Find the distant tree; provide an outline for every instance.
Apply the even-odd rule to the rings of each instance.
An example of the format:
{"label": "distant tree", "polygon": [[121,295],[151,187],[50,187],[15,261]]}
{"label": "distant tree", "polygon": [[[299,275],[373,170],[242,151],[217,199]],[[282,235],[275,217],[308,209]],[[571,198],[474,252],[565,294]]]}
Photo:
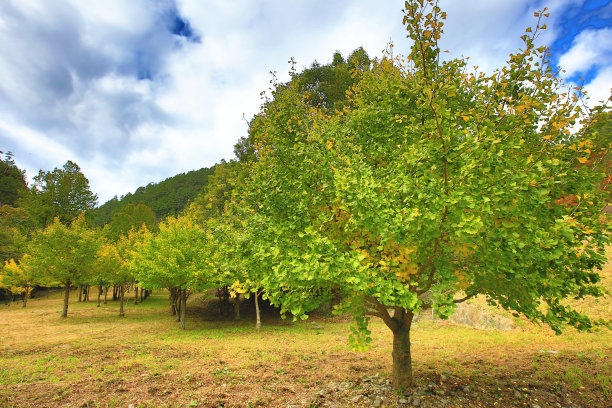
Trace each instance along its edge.
{"label": "distant tree", "polygon": [[203,282],[209,282],[208,276],[204,276],[204,271],[210,269],[206,267],[207,255],[204,250],[205,246],[205,234],[201,228],[184,218],[176,218],[170,217],[159,225],[160,229],[158,233],[146,232],[144,236],[143,244],[134,250],[130,260],[131,266],[139,282],[147,288],[156,289],[168,288],[178,292],[178,303],[180,325],[181,329],[185,329],[185,313],[187,300],[192,290],[202,287]]}
{"label": "distant tree", "polygon": [[236,252],[239,247],[240,230],[243,228],[241,223],[242,219],[236,216],[235,212],[229,211],[229,205],[236,200],[235,191],[240,184],[244,183],[246,169],[244,164],[237,161],[219,163],[215,168],[215,172],[209,179],[208,184],[200,195],[195,198],[185,213],[186,217],[196,222],[206,233],[206,251],[208,258],[207,264],[211,267],[210,273],[217,276],[217,281],[224,286],[229,286],[236,320],[240,319],[240,298],[248,278],[248,270],[244,268]]}
{"label": "distant tree", "polygon": [[0,268],[0,288],[4,288],[13,294],[21,294],[22,298],[22,304],[25,309],[27,301],[31,294],[33,287],[41,282],[40,275],[35,269],[30,266],[30,258],[26,255],[22,257],[20,262],[13,259],[5,262],[3,268]]}
{"label": "distant tree", "polygon": [[31,241],[28,245],[29,264],[32,269],[41,276],[48,286],[58,285],[65,288],[64,302],[61,317],[67,318],[69,295],[71,286],[91,282],[93,273],[95,256],[101,244],[99,232],[88,226],[82,213],[68,226],[63,223],[57,218],[43,230],[34,234]]}
{"label": "distant tree", "polygon": [[202,223],[206,220],[219,217],[223,214],[225,206],[229,202],[236,187],[241,181],[241,173],[240,163],[235,161],[223,162],[215,166],[214,173],[210,176],[207,184],[199,195],[195,197],[187,210],[192,218]]}
{"label": "distant tree", "polygon": [[119,237],[118,241],[107,241],[100,246],[95,258],[94,268],[97,281],[101,284],[109,284],[116,285],[119,291],[118,295],[119,305],[119,316],[124,316],[125,293],[128,285],[134,282],[134,277],[130,269],[127,264],[127,260],[130,251],[135,244],[137,233],[135,229]]}
{"label": "distant tree", "polygon": [[25,179],[24,171],[20,170],[15,163],[12,152],[3,153],[5,152],[0,151],[0,155],[4,153],[4,159],[0,159],[0,206],[3,205],[15,206],[20,196],[26,192],[27,192],[27,185]]}
{"label": "distant tree", "polygon": [[155,215],[152,209],[148,206],[144,204],[136,204],[128,203],[119,211],[113,215],[113,219],[104,229],[105,234],[111,239],[116,240],[123,235],[127,235],[128,231],[134,228],[138,229],[144,226],[150,230],[154,230],[156,227]]}
{"label": "distant tree", "polygon": [[[268,100],[265,104],[272,110],[276,102],[275,93],[290,85],[297,92],[307,105],[318,108],[329,114],[342,110],[347,104],[347,96],[351,88],[359,82],[363,74],[371,68],[371,61],[363,47],[359,47],[350,54],[346,61],[341,53],[336,51],[331,64],[321,65],[315,61],[311,66],[298,73],[293,73],[290,81],[285,84],[276,84],[272,92],[272,100]],[[254,142],[260,132],[264,131],[261,115],[256,115],[249,123],[248,136],[240,138],[234,147],[234,153],[239,162],[253,161],[257,157]]]}
{"label": "distant tree", "polygon": [[98,293],[97,296],[97,307],[100,307],[102,293],[105,293],[104,305],[106,303],[106,295],[109,287],[113,285],[114,279],[113,275],[116,269],[120,267],[121,263],[115,247],[115,243],[105,239],[95,256],[92,276],[90,280],[92,284],[97,286]]}
{"label": "distant tree", "polygon": [[348,100],[347,93],[360,79],[363,72],[369,70],[371,64],[369,56],[362,46],[352,52],[346,61],[339,52],[335,53],[331,64],[321,65],[316,62],[301,72],[294,75],[290,82],[301,95],[307,104],[314,107],[318,107],[329,113],[342,109]]}
{"label": "distant tree", "polygon": [[29,236],[35,228],[35,224],[25,209],[18,207],[14,207],[7,205],[2,205],[0,208],[0,264],[11,259],[19,260],[24,253],[26,243]]}
{"label": "distant tree", "polygon": [[41,171],[34,179],[34,184],[29,195],[20,202],[43,228],[57,218],[61,222],[67,225],[81,213],[93,209],[97,202],[97,195],[90,191],[89,182],[77,164],[68,160],[62,168],[56,168],[52,171]]}

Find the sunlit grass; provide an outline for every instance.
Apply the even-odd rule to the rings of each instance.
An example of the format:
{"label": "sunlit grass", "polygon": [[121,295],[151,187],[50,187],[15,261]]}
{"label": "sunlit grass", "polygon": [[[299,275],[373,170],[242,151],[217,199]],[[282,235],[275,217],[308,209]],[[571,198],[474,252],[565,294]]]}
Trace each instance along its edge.
{"label": "sunlit grass", "polygon": [[[156,292],[142,304],[134,305],[130,300],[125,304],[126,317],[119,317],[117,301],[97,308],[95,300],[79,304],[72,293],[68,319],[60,319],[61,293],[32,299],[25,310],[18,305],[0,305],[0,406],[95,406],[124,407],[135,401],[144,406],[185,406],[195,401],[194,406],[217,406],[215,401],[225,401],[226,406],[287,406],[292,401],[310,401],[313,393],[332,382],[354,381],[378,373],[385,378],[391,376],[391,332],[381,321],[372,321],[372,349],[367,352],[350,352],[347,341],[351,322],[346,318],[315,316],[305,321],[293,322],[265,315],[262,330],[255,332],[253,316],[248,310],[238,322],[216,316],[195,296],[190,302],[186,330],[182,332],[169,312],[166,293]],[[415,373],[419,381],[427,381],[433,374],[452,373],[459,383],[491,390],[490,396],[497,399],[499,384],[516,380],[531,390],[546,390],[598,407],[612,395],[612,334],[606,329],[584,334],[570,328],[558,337],[549,329],[520,320],[513,330],[481,329],[434,320],[425,313],[417,322],[412,334],[412,345]],[[610,298],[577,302],[597,318],[611,318]],[[609,263],[603,273],[605,286],[611,290],[612,267]]]}

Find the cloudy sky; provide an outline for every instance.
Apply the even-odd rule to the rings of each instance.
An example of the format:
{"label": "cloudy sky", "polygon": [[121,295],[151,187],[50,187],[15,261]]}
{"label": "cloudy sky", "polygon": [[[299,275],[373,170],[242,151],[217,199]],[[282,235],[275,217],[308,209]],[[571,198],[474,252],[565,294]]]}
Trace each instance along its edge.
{"label": "cloudy sky", "polygon": [[[16,163],[32,178],[40,169],[51,170],[71,160],[79,164],[102,203],[116,195],[120,196],[150,182],[158,182],[175,174],[205,167],[233,158],[233,144],[246,133],[246,121],[259,111],[260,92],[269,87],[270,71],[277,71],[280,78],[287,78],[288,60],[293,57],[302,69],[313,62],[328,63],[336,49],[346,56],[362,45],[372,58],[378,56],[391,39],[398,53],[409,48],[401,22],[403,1],[394,0],[0,0],[0,150],[14,152]],[[551,13],[539,42],[551,46],[554,63],[563,66],[568,81],[584,83],[592,100],[608,99],[612,85],[612,5],[610,0],[441,0],[441,6],[448,14],[442,47],[451,51],[450,56],[469,56],[471,62],[487,72],[503,65],[509,53],[517,50],[525,28],[536,23],[532,13],[547,6]]]}

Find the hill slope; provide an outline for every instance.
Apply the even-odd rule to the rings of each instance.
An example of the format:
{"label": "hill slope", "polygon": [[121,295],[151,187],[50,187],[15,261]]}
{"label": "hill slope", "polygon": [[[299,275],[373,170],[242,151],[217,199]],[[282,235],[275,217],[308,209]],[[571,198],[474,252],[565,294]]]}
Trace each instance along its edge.
{"label": "hill slope", "polygon": [[208,177],[214,173],[214,166],[210,168],[204,168],[176,175],[158,183],[150,183],[146,186],[140,187],[133,193],[129,193],[119,198],[115,197],[94,210],[94,219],[96,224],[101,226],[109,223],[112,219],[113,215],[119,211],[128,204],[144,204],[150,207],[154,211],[156,218],[161,219],[171,215],[175,215],[184,209],[188,202],[194,198],[208,183]]}

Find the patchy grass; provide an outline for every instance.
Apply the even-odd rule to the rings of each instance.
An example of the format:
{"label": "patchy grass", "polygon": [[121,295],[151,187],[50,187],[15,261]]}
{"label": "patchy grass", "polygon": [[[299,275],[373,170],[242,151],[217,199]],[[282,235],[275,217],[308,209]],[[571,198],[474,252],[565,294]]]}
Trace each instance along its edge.
{"label": "patchy grass", "polygon": [[[60,319],[61,295],[31,299],[27,307],[0,305],[0,406],[5,407],[164,407],[332,407],[371,406],[377,395],[382,398],[383,406],[409,406],[413,398],[420,398],[421,406],[489,407],[493,406],[608,407],[612,392],[612,334],[606,329],[586,334],[570,329],[560,337],[548,329],[523,323],[510,330],[480,329],[421,317],[413,332],[413,363],[419,386],[409,394],[393,393],[386,384],[391,372],[391,338],[389,330],[380,322],[372,321],[373,348],[367,352],[350,352],[347,344],[350,322],[346,318],[318,316],[294,323],[269,315],[264,316],[262,330],[256,333],[250,305],[243,304],[243,321],[235,322],[217,317],[215,307],[194,296],[190,301],[186,331],[180,331],[169,311],[165,294],[160,292],[138,305],[126,303],[126,317],[120,318],[116,301],[97,308],[95,302],[76,303],[72,294],[68,319]],[[611,319],[610,297],[579,303],[597,317]],[[612,264],[604,272],[604,285],[611,290]],[[371,388],[378,381],[380,387]]]}

